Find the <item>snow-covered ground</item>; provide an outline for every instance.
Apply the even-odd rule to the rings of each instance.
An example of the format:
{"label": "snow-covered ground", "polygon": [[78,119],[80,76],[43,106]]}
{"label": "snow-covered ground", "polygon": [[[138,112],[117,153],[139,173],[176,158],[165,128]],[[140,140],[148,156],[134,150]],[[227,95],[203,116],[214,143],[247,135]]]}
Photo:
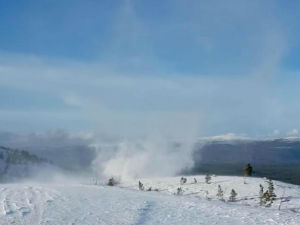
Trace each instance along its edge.
{"label": "snow-covered ground", "polygon": [[[262,184],[264,188],[264,192],[268,187],[265,178],[246,177],[246,178],[235,176],[211,176],[210,184],[206,184],[205,180],[205,176],[189,176],[186,183],[182,185],[180,183],[180,177],[153,178],[149,179],[139,179],[123,181],[119,186],[138,190],[138,181],[142,182],[146,191],[150,186],[152,190],[157,188],[160,192],[173,195],[177,192],[177,188],[181,187],[185,196],[193,196],[199,199],[208,200],[218,200],[217,193],[218,189],[218,185],[220,185],[224,193],[224,200],[228,200],[232,189],[234,189],[238,194],[236,198],[237,200],[234,204],[257,206],[259,205],[259,185]],[[275,190],[277,197],[271,208],[278,209],[280,202],[281,202],[281,209],[300,212],[300,186],[285,183],[277,181],[273,181]],[[196,177],[197,183],[193,182]]]}
{"label": "snow-covered ground", "polygon": [[[118,186],[112,187],[101,185],[93,185],[88,182],[86,184],[73,182],[69,183],[40,183],[4,184],[0,185],[0,224],[26,224],[30,225],[41,224],[57,225],[86,224],[298,224],[300,219],[300,190],[298,186],[275,181],[275,192],[279,198],[271,208],[264,208],[259,206],[258,201],[259,184],[266,186],[263,178],[247,178],[245,185],[242,177],[228,177],[222,176],[212,177],[212,183],[207,185],[204,181],[204,176],[196,176],[198,183],[192,184],[194,177],[187,177],[187,184],[179,185],[180,177],[141,179],[146,189],[151,187],[160,191],[138,191],[138,179],[122,181]],[[221,185],[226,201],[232,188],[238,193],[237,202],[224,202],[217,200],[216,194],[218,185]],[[184,191],[182,196],[173,195],[181,185]],[[280,212],[278,208],[281,196],[283,201]]]}

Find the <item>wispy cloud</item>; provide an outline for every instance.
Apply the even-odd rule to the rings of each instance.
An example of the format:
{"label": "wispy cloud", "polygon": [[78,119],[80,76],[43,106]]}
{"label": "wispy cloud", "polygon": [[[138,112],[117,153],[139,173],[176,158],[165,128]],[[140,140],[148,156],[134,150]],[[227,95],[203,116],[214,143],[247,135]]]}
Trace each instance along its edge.
{"label": "wispy cloud", "polygon": [[[292,96],[297,85],[291,89],[281,93],[279,83],[286,74],[277,75],[267,78],[251,74],[246,76],[217,75],[213,76],[179,75],[171,76],[167,74],[163,76],[140,74],[117,73],[113,70],[104,69],[96,64],[88,64],[62,63],[55,65],[42,61],[26,62],[25,58],[23,63],[13,59],[15,67],[2,62],[2,67],[7,68],[0,78],[1,88],[16,90],[22,90],[23,95],[29,91],[39,96],[44,96],[47,102],[46,96],[53,96],[53,101],[50,108],[45,109],[42,103],[36,102],[40,106],[35,111],[17,108],[20,103],[25,96],[16,96],[15,110],[8,109],[2,106],[1,112],[3,120],[24,120],[24,115],[32,125],[31,129],[49,129],[54,124],[58,128],[73,129],[77,126],[77,130],[84,129],[94,129],[103,132],[110,132],[117,135],[130,135],[143,134],[155,130],[181,134],[192,130],[204,135],[210,135],[229,132],[246,133],[257,135],[268,133],[277,128],[283,130],[292,129],[299,118],[297,113],[299,109],[297,99]],[[39,124],[38,120],[47,120],[46,123]],[[52,125],[47,127],[47,123]]]}
{"label": "wispy cloud", "polygon": [[[91,22],[87,35],[98,37],[96,41],[105,43],[97,46],[91,53],[100,52],[92,59],[68,58],[62,53],[53,56],[52,51],[60,46],[51,45],[42,55],[39,51],[24,51],[18,54],[8,50],[0,52],[0,93],[14,93],[14,97],[9,99],[3,95],[0,104],[0,119],[3,129],[29,131],[60,128],[72,131],[89,130],[125,137],[146,136],[150,133],[158,132],[178,137],[202,135],[206,136],[229,132],[246,133],[252,136],[266,135],[277,129],[284,133],[299,125],[299,100],[296,94],[299,89],[299,68],[289,69],[285,64],[286,57],[291,53],[292,46],[299,46],[299,41],[295,40],[294,29],[299,22],[292,22],[297,16],[281,11],[280,2],[243,1],[209,2],[189,1],[188,3],[180,1],[162,3],[159,7],[152,4],[126,0],[118,4],[109,5],[112,13],[103,16],[109,21],[102,20]],[[67,26],[72,18],[75,25],[77,20],[75,16],[82,3],[76,1],[74,6],[64,20]],[[86,41],[70,43],[77,48],[82,43],[82,48],[89,52],[91,48]],[[94,16],[93,7],[102,9],[103,5],[86,5]],[[36,46],[45,38],[42,34],[36,42],[27,44]],[[61,30],[61,41],[70,36]],[[41,13],[33,12],[30,18],[39,17]],[[43,21],[51,22],[45,13]],[[29,20],[27,26],[36,29]],[[87,25],[85,20],[77,26]],[[23,103],[27,105],[32,107],[19,107]],[[91,32],[93,26],[97,32]]]}

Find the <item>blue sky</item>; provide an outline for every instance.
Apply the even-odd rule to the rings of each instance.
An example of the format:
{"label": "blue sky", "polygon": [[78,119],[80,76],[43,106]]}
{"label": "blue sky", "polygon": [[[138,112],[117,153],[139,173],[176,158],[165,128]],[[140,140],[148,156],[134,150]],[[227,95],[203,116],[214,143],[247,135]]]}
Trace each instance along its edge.
{"label": "blue sky", "polygon": [[299,1],[245,1],[241,0],[219,1],[138,1],[130,0],[116,1],[76,0],[71,1],[57,0],[34,1],[30,0],[0,0],[0,122],[2,130],[16,132],[41,132],[53,129],[61,129],[73,132],[93,132],[110,135],[126,136],[161,134],[179,137],[186,135],[207,136],[229,133],[242,134],[257,137],[277,135],[284,136],[290,133],[297,134],[299,127],[299,73],[300,51],[299,47],[300,7]]}

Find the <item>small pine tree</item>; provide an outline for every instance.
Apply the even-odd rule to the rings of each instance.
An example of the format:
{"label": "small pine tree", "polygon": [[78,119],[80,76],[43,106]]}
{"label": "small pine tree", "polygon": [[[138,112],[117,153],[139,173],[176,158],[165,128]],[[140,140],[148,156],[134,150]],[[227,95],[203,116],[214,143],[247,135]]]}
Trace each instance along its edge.
{"label": "small pine tree", "polygon": [[139,190],[143,191],[144,190],[144,186],[139,180]]}
{"label": "small pine tree", "polygon": [[211,177],[208,173],[205,177],[205,182],[208,184],[212,183],[211,182]]}
{"label": "small pine tree", "polygon": [[269,204],[270,200],[270,196],[268,190],[264,192],[262,196],[261,205],[266,207],[270,207],[272,205]]}
{"label": "small pine tree", "polygon": [[230,194],[229,201],[231,202],[235,202],[236,200],[237,193],[236,192],[234,189],[232,189]]}
{"label": "small pine tree", "polygon": [[181,177],[180,182],[181,185],[185,184],[187,182],[187,178]]}
{"label": "small pine tree", "polygon": [[[272,180],[269,179],[266,181],[268,185],[268,190],[263,193],[261,198],[260,205],[263,206],[267,207],[271,207],[273,203],[276,198],[276,195],[274,191],[274,185],[272,181]],[[261,195],[262,190],[263,192],[262,185],[261,187],[260,194]]]}
{"label": "small pine tree", "polygon": [[176,194],[178,195],[182,195],[183,193],[183,191],[181,187],[178,187],[177,189],[177,193]]}
{"label": "small pine tree", "polygon": [[219,200],[224,201],[223,195],[224,195],[223,191],[220,185],[218,185],[218,191],[216,196],[217,196]]}
{"label": "small pine tree", "polygon": [[264,189],[262,185],[260,183],[259,188],[260,186],[259,197],[259,205],[262,206],[264,205],[264,201],[263,197],[264,193]]}
{"label": "small pine tree", "polygon": [[197,179],[195,177],[194,179],[194,183],[196,184],[197,183]]}
{"label": "small pine tree", "polygon": [[110,186],[114,186],[118,183],[112,176],[108,181],[107,185]]}
{"label": "small pine tree", "polygon": [[276,199],[276,195],[274,191],[274,185],[272,180],[270,179],[269,179],[266,181],[268,185],[268,188],[269,200],[267,206],[268,207],[270,207],[275,199]]}

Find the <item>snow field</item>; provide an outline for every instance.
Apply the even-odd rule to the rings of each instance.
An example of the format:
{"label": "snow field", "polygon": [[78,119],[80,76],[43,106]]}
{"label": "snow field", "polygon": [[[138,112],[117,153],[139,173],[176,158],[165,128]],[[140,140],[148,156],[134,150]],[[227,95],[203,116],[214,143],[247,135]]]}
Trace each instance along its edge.
{"label": "snow field", "polygon": [[[54,225],[67,225],[130,224],[140,225],[145,224],[298,224],[300,219],[299,204],[299,186],[287,184],[280,182],[275,182],[275,193],[281,198],[281,192],[285,189],[285,200],[289,200],[282,204],[282,210],[278,210],[278,199],[271,208],[259,207],[255,198],[259,190],[259,182],[265,185],[262,178],[247,178],[245,185],[242,177],[212,177],[212,184],[204,184],[204,176],[196,176],[198,184],[191,184],[194,177],[188,177],[187,184],[181,185],[179,181],[180,177],[141,179],[146,188],[151,187],[160,189],[160,191],[138,191],[138,180],[124,180],[118,186],[112,187],[107,186],[76,183],[30,183],[0,184],[0,225],[12,224],[35,225],[41,224]],[[238,201],[233,203],[221,202],[215,198],[218,183],[222,186],[226,200],[232,187],[238,192]],[[183,188],[184,192],[182,196],[173,195],[179,186]],[[210,200],[206,200],[205,191],[208,191]]]}

